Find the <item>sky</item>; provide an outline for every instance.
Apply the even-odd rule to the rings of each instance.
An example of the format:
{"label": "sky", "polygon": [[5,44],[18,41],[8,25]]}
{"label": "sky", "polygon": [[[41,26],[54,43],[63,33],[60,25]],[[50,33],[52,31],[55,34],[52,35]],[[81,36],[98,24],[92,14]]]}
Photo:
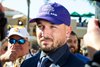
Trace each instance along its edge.
{"label": "sky", "polygon": [[[94,7],[93,6],[89,4],[90,3],[86,1],[88,0],[48,0],[51,2],[56,2],[61,4],[66,7],[69,11],[71,13],[75,11],[79,13],[80,14],[86,13],[90,12],[95,13]],[[21,12],[25,14],[26,16],[28,12],[27,7],[27,0],[0,0],[0,1],[4,1],[2,2],[3,6],[16,10]],[[32,18],[36,17],[36,16],[41,5],[43,5],[45,0],[29,0],[31,1],[30,6],[30,18]]]}

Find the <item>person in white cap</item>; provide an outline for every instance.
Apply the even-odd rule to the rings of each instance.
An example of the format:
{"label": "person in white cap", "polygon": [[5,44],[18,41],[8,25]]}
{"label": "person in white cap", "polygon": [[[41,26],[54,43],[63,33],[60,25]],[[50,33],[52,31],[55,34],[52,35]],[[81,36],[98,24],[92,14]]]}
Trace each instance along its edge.
{"label": "person in white cap", "polygon": [[[5,54],[2,55],[0,58],[2,61],[6,62],[6,61],[12,61],[12,62],[15,62],[15,61],[18,62],[17,59],[22,58],[23,57],[24,59],[22,59],[22,61],[20,62],[20,64],[16,64],[16,65],[19,65],[18,67],[20,67],[21,62],[24,60],[27,54],[30,54],[31,56],[33,55],[31,53],[29,53],[29,50],[30,50],[29,33],[27,32],[26,28],[18,28],[17,26],[16,28],[12,28],[12,29],[11,28],[7,37],[8,38],[8,48]],[[15,67],[13,65],[9,67]],[[24,56],[24,57],[23,56]]]}

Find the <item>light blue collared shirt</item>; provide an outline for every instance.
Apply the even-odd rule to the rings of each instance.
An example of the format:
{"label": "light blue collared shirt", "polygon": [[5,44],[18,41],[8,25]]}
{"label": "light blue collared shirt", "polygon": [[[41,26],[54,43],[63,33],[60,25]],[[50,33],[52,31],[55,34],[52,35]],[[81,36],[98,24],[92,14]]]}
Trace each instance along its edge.
{"label": "light blue collared shirt", "polygon": [[[45,52],[41,51],[40,58],[40,59],[44,57],[45,56],[50,60],[54,63],[52,64],[56,64],[59,59],[67,52],[65,51],[69,49],[68,48],[66,44],[61,47],[55,50],[55,51],[51,53],[50,52],[47,56]],[[37,67],[41,67],[41,64],[39,60],[38,63]]]}

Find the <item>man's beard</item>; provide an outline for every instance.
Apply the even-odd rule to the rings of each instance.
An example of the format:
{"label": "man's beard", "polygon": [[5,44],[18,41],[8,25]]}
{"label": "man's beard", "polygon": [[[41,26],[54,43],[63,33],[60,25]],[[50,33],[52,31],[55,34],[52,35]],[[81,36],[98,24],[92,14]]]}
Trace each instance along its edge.
{"label": "man's beard", "polygon": [[71,47],[69,48],[72,53],[77,53],[77,50],[73,47]]}
{"label": "man's beard", "polygon": [[48,54],[49,53],[55,52],[58,48],[62,46],[63,45],[59,44],[56,46],[51,46],[51,48],[40,49],[42,50],[42,51]]}

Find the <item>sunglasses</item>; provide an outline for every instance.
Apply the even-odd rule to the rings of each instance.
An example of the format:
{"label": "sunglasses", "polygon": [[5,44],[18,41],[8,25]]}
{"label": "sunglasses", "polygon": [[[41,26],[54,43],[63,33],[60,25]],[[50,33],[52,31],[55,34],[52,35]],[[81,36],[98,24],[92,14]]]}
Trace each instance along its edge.
{"label": "sunglasses", "polygon": [[27,41],[26,40],[22,38],[17,40],[13,38],[12,38],[8,40],[10,41],[9,42],[12,44],[16,44],[17,43],[19,44],[23,44]]}

